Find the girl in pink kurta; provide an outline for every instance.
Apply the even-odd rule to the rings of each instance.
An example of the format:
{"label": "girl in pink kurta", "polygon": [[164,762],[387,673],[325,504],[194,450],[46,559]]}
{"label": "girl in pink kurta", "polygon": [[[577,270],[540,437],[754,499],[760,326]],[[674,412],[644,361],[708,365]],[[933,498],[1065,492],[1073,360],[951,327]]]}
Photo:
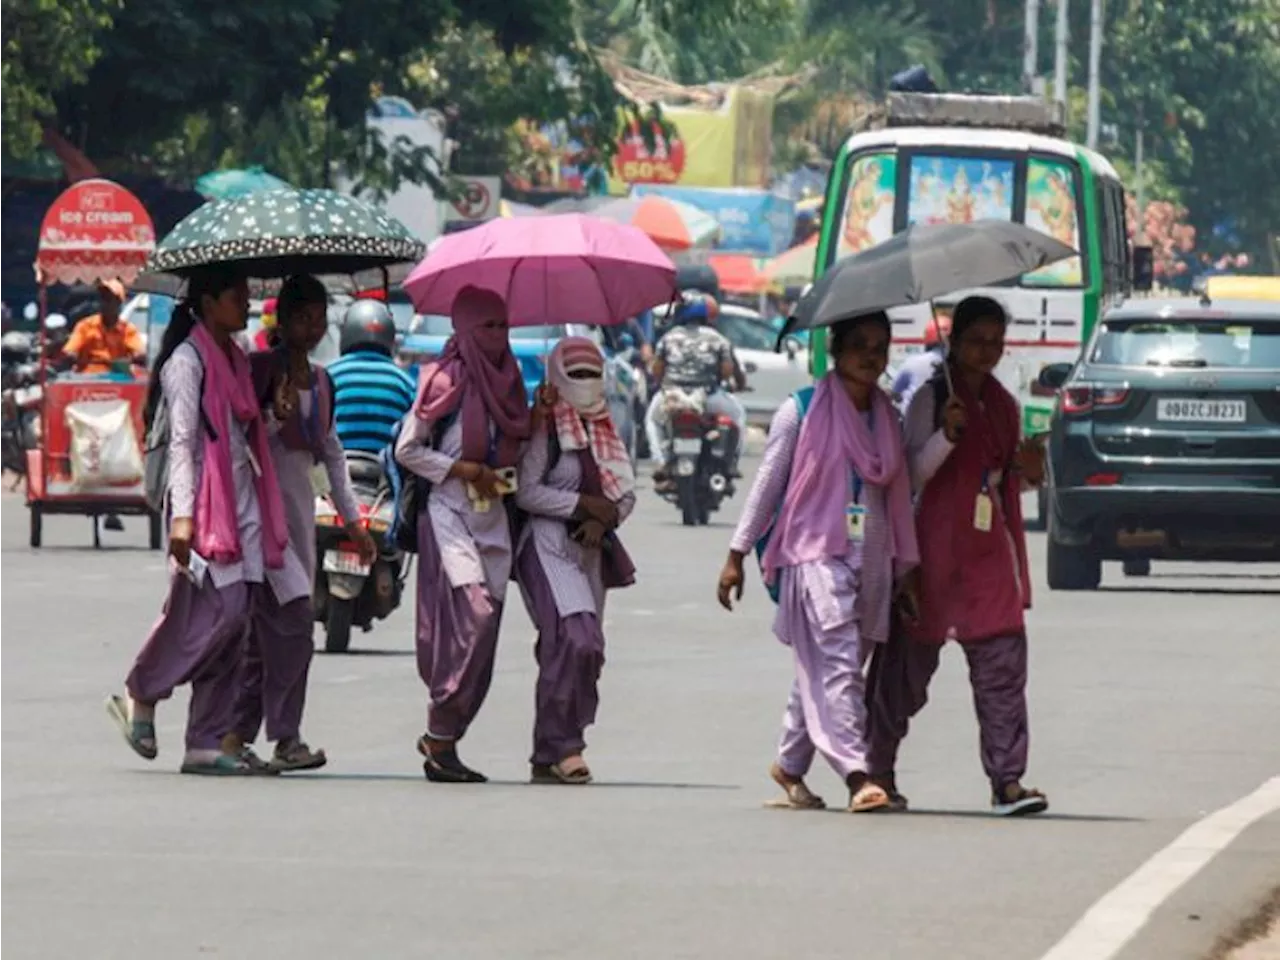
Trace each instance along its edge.
{"label": "girl in pink kurta", "polygon": [[[312,750],[300,736],[309,669],[313,653],[314,612],[312,594],[316,565],[315,501],[314,472],[321,467],[335,505],[365,562],[372,562],[377,550],[367,530],[362,526],[343,451],[334,426],[332,385],[323,369],[312,364],[308,356],[326,333],[328,296],[323,284],[314,277],[299,275],[284,281],[278,301],[279,323],[275,330],[275,347],[250,356],[256,395],[261,401],[286,514],[290,542],[283,569],[270,575],[255,599],[240,678],[235,727],[227,745],[262,773],[318,769],[328,761],[324,750]],[[251,748],[265,719],[267,739],[276,743],[271,760],[263,761]]]}
{"label": "girl in pink kurta", "polygon": [[530,445],[521,462],[516,503],[527,519],[517,546],[516,574],[531,618],[539,630],[535,653],[539,667],[531,770],[534,783],[588,784],[592,776],[583,756],[585,728],[594,722],[598,700],[597,685],[604,662],[603,615],[606,589],[630,585],[635,570],[614,531],[627,517],[635,505],[635,479],[630,457],[612,422],[604,394],[604,359],[595,343],[584,337],[569,337],[559,341],[547,360],[548,377]]}
{"label": "girl in pink kurta", "polygon": [[154,370],[144,419],[151,424],[163,400],[169,424],[169,473],[165,507],[169,521],[170,589],[162,612],[126,680],[127,697],[110,696],[106,707],[132,749],[148,761],[158,752],[154,721],[156,704],[184,683],[192,685],[183,772],[210,775],[242,775],[255,772],[236,752],[227,750],[222,739],[232,729],[236,678],[242,641],[254,596],[264,579],[284,566],[288,536],[277,480],[245,355],[232,339],[247,324],[248,284],[229,270],[213,268],[191,277],[187,298],[174,309]]}
{"label": "girl in pink kurta", "polygon": [[886,365],[890,333],[888,317],[883,312],[841,322],[832,333],[834,371],[818,382],[804,416],[795,397],[785,401],[772,423],[763,463],[748,497],[719,585],[719,602],[731,610],[733,593],[741,597],[744,559],[772,526],[772,533],[762,558],[764,578],[778,587],[778,609],[773,631],[794,653],[796,675],[783,724],[783,735],[771,774],[794,808],[818,808],[824,804],[803,782],[816,753],[821,753],[850,789],[849,811],[866,812],[887,808],[892,799],[868,774],[863,668],[874,647],[887,639],[892,598],[897,587],[909,598],[917,553],[909,484],[898,419],[889,399],[876,385]]}
{"label": "girl in pink kurta", "polygon": [[454,333],[438,360],[421,369],[419,396],[396,445],[397,462],[432,485],[418,516],[417,663],[429,693],[427,728],[417,745],[427,779],[437,783],[485,782],[485,776],[461,763],[456,746],[478,713],[490,686],[503,605],[513,565],[510,520],[503,498],[511,491],[515,469],[530,432],[530,411],[520,369],[509,347],[506,303],[495,293],[469,286],[459,292],[452,310]]}
{"label": "girl in pink kurta", "polygon": [[1047,809],[1047,798],[1039,791],[1022,786],[1029,743],[1026,700],[1027,650],[1024,615],[1031,598],[1020,498],[1024,482],[1041,482],[1043,458],[1035,444],[1019,444],[1020,417],[1017,402],[992,374],[1002,355],[1007,318],[998,302],[975,296],[956,306],[948,367],[915,394],[906,416],[906,443],[918,502],[917,523],[921,553],[920,619],[886,647],[872,668],[872,771],[896,794],[894,770],[898,748],[911,717],[923,707],[943,643],[954,639],[961,643],[967,659],[980,730],[982,764],[991,784],[993,809],[1002,814],[1031,814]]}

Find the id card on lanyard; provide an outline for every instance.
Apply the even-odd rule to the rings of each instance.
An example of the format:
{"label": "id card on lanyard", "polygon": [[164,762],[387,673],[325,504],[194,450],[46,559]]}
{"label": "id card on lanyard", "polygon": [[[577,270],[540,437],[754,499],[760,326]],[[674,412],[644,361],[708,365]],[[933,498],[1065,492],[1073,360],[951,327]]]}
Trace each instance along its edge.
{"label": "id card on lanyard", "polygon": [[982,532],[991,532],[993,520],[993,501],[990,489],[990,470],[983,469],[982,484],[975,501],[973,524],[975,530]]}

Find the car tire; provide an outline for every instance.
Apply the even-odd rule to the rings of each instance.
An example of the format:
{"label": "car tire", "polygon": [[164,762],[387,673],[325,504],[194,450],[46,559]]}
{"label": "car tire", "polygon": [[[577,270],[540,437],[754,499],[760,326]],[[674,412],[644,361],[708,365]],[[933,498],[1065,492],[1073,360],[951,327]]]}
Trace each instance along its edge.
{"label": "car tire", "polygon": [[1145,577],[1150,575],[1151,569],[1151,562],[1150,558],[1128,558],[1123,561],[1123,572],[1125,576],[1134,577]]}
{"label": "car tire", "polygon": [[1048,543],[1047,556],[1047,579],[1050,590],[1067,591],[1079,591],[1096,590],[1101,583],[1101,560],[1091,548],[1068,546],[1054,541],[1051,536]]}

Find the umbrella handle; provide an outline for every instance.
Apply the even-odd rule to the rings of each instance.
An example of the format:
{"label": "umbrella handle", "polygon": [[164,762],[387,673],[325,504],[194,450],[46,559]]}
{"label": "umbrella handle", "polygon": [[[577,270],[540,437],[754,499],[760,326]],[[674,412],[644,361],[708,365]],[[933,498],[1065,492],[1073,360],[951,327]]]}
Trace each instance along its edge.
{"label": "umbrella handle", "polygon": [[933,302],[930,300],[931,319],[943,350],[943,361],[942,365],[949,398],[954,396],[955,392],[948,360],[951,344],[943,333]]}

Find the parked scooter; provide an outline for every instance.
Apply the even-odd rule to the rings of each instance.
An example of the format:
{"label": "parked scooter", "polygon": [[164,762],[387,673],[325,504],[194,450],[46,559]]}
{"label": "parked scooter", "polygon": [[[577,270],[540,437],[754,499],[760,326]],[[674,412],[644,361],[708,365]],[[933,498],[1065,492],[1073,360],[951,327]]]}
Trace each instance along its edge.
{"label": "parked scooter", "polygon": [[33,338],[27,333],[13,331],[0,338],[0,353],[2,357],[2,372],[0,376],[0,405],[2,424],[0,431],[0,455],[4,470],[14,473],[18,477],[25,476],[27,468],[27,451],[35,449],[39,442],[41,425],[40,415],[43,390],[39,382],[39,367],[33,360],[36,349]]}
{"label": "parked scooter", "polygon": [[707,390],[703,388],[686,388],[671,386],[664,388],[663,399],[670,439],[670,451],[665,468],[667,482],[658,492],[668,501],[678,506],[684,526],[708,525],[711,513],[719,509],[723,501],[735,494],[731,468],[733,452],[738,446],[738,429],[731,418],[709,412],[706,408]]}
{"label": "parked scooter", "polygon": [[349,540],[342,520],[328,497],[317,497],[316,504],[317,563],[313,600],[316,621],[326,624],[325,652],[342,653],[349,649],[352,627],[369,632],[375,621],[384,619],[401,604],[407,572],[406,557],[386,535],[394,517],[395,505],[377,456],[349,451],[347,455],[349,473],[360,510],[361,521],[367,528],[378,548],[378,556],[372,564],[364,564],[355,545]]}

